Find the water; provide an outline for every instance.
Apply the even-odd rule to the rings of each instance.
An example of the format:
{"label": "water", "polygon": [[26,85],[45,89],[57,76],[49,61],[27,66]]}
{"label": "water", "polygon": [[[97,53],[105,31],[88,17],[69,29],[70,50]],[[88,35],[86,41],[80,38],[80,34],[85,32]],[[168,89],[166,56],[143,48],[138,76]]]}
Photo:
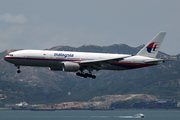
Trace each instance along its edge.
{"label": "water", "polygon": [[[69,110],[50,111],[39,111],[19,110],[21,111],[15,110],[0,110],[0,120],[129,120],[136,119],[155,120],[180,120],[180,111],[176,110],[123,110],[105,111],[95,111]],[[135,119],[134,114],[138,114],[136,113],[143,113],[145,116],[145,118],[136,118]]]}

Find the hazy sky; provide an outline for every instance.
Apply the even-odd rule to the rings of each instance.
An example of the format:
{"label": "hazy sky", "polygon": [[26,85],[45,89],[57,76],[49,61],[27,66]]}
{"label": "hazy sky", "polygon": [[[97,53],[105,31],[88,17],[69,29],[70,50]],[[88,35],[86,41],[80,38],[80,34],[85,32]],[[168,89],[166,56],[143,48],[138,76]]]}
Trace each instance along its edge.
{"label": "hazy sky", "polygon": [[151,40],[159,31],[166,31],[167,33],[160,49],[161,51],[171,55],[175,55],[180,53],[179,47],[180,45],[180,0],[0,0],[0,52],[1,52],[7,49],[44,49],[56,46],[66,45],[76,47],[86,44],[93,44],[101,46],[107,46],[119,43],[123,43],[135,48],[140,45],[145,44]]}

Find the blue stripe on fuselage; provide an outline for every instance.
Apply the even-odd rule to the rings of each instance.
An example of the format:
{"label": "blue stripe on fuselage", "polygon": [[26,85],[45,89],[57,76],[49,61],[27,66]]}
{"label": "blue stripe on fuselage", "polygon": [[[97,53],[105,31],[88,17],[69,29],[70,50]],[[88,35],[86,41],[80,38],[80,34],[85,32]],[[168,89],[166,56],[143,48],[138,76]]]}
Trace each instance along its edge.
{"label": "blue stripe on fuselage", "polygon": [[137,66],[135,66],[122,64],[111,63],[111,65],[112,65],[125,68],[127,69],[131,69],[140,68]]}

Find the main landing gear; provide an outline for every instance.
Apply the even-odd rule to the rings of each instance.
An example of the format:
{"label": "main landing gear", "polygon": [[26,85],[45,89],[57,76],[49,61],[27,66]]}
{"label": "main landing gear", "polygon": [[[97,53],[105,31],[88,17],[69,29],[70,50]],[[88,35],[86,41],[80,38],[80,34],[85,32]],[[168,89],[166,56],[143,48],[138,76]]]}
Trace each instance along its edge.
{"label": "main landing gear", "polygon": [[76,75],[82,77],[87,78],[88,77],[94,79],[97,77],[94,75],[91,74],[93,73],[86,73],[80,72],[82,73],[78,72],[77,71]]}
{"label": "main landing gear", "polygon": [[21,73],[20,66],[21,65],[15,65],[17,68],[17,72],[18,74]]}

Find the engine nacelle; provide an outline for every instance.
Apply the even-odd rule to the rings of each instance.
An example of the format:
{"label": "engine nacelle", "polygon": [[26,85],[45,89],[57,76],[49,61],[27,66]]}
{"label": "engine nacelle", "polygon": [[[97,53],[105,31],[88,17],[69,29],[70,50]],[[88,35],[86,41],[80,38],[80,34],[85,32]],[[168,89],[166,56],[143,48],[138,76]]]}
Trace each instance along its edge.
{"label": "engine nacelle", "polygon": [[80,66],[78,63],[68,62],[64,62],[62,67],[63,69],[63,71],[70,72],[77,72],[79,70]]}

